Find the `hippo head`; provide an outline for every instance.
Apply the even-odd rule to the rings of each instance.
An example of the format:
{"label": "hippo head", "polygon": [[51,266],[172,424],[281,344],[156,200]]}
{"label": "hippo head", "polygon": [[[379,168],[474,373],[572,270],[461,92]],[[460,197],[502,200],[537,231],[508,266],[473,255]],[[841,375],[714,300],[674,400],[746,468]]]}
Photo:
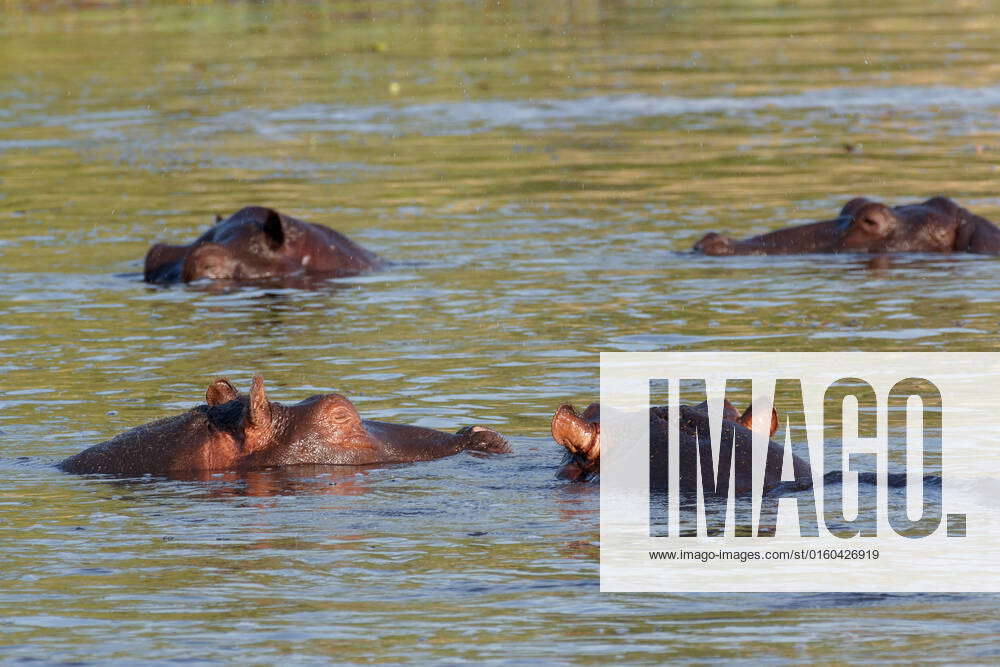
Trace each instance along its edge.
{"label": "hippo head", "polygon": [[554,440],[565,449],[567,459],[559,473],[560,477],[571,479],[585,479],[599,472],[600,454],[600,404],[592,403],[579,415],[571,404],[563,404],[558,408],[552,419],[551,432]]}
{"label": "hippo head", "polygon": [[217,379],[206,390],[205,403],[181,414],[134,428],[64,460],[60,465],[67,472],[129,475],[185,473],[216,470],[247,470],[292,465],[367,465],[428,460],[467,451],[502,454],[511,450],[505,438],[486,426],[470,426],[452,434],[423,427],[362,420],[351,401],[338,393],[316,395],[289,406],[268,400],[261,376],[254,376],[249,396],[240,394],[227,379]]}
{"label": "hippo head", "polygon": [[226,280],[251,280],[292,274],[302,271],[309,261],[299,253],[297,241],[302,234],[301,223],[286,218],[273,209],[253,206],[244,208],[212,227],[192,244],[181,246],[157,244],[150,249],[145,259],[145,279],[150,282],[193,281],[203,279]]}
{"label": "hippo head", "polygon": [[693,251],[712,256],[722,256],[735,254],[735,249],[736,241],[730,237],[714,232],[710,232],[694,245]]}
{"label": "hippo head", "polygon": [[[566,450],[566,456],[558,475],[564,479],[585,480],[599,474],[601,446],[600,439],[600,404],[594,403],[581,413],[577,413],[572,405],[566,404],[559,407],[553,417],[551,428],[553,439]],[[771,436],[779,426],[777,412],[772,409],[771,420],[765,424],[756,424],[750,407],[741,415],[729,401],[725,400],[723,404],[723,420],[738,424],[746,429],[768,429]],[[709,419],[707,401],[695,406],[681,405],[680,438],[693,437],[694,429]],[[668,426],[668,407],[650,407],[650,443],[655,446],[657,439],[665,443]]]}
{"label": "hippo head", "polygon": [[180,268],[182,281],[188,282],[200,279],[219,279],[242,280],[263,278],[290,273],[301,268],[288,250],[293,230],[276,210],[262,207],[248,207],[241,210],[206,233],[190,248]]}
{"label": "hippo head", "polygon": [[[241,406],[241,419],[235,430],[236,440],[242,439],[245,467],[277,466],[299,464],[364,465],[373,463],[427,460],[467,450],[485,453],[506,453],[511,451],[506,439],[494,429],[482,425],[467,426],[453,434],[422,427],[363,420],[350,400],[338,393],[315,395],[291,406],[270,402],[265,395],[262,378],[255,376],[248,399],[234,398],[227,380],[217,380],[212,387],[221,387],[219,398]],[[206,396],[210,406],[213,401],[212,396]]]}
{"label": "hippo head", "polygon": [[330,227],[298,220],[266,207],[252,206],[241,209],[227,219],[216,219],[216,224],[192,243],[183,245],[156,244],[147,253],[144,269],[144,281],[152,283],[189,282],[204,279],[232,282],[281,279],[287,282],[308,284],[307,277],[323,279],[351,276],[382,267],[385,263],[380,257]]}
{"label": "hippo head", "polygon": [[759,255],[854,252],[859,253],[914,252],[950,252],[956,250],[966,250],[974,252],[996,252],[1000,245],[1000,230],[987,220],[972,215],[946,197],[935,197],[924,202],[893,207],[865,198],[856,198],[848,201],[837,218],[783,228],[742,240],[737,240],[715,233],[706,234],[694,247],[695,251],[708,255]]}

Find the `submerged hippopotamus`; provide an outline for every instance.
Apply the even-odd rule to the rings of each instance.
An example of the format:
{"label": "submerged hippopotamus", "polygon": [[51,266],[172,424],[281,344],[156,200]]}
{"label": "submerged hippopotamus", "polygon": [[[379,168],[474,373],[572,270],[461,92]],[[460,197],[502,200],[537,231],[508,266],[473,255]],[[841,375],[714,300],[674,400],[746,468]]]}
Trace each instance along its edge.
{"label": "submerged hippopotamus", "polygon": [[498,432],[483,426],[466,427],[453,434],[421,427],[362,420],[351,401],[338,394],[317,395],[290,406],[267,400],[261,376],[254,376],[249,396],[241,395],[226,378],[213,381],[206,393],[206,402],[182,414],[139,426],[62,461],[58,466],[70,473],[103,473],[128,476],[214,470],[245,470],[301,464],[360,465],[421,461],[447,456],[466,450],[493,453],[510,452],[508,443]]}
{"label": "submerged hippopotamus", "polygon": [[[594,403],[580,414],[569,404],[561,405],[552,418],[551,430],[554,440],[566,449],[566,455],[557,476],[572,481],[584,481],[596,478],[600,471],[600,404]],[[651,462],[650,477],[651,490],[661,490],[667,486],[667,453],[669,445],[668,407],[650,407],[649,414],[649,429]],[[681,405],[679,409],[679,435],[683,452],[687,446],[696,447],[696,436],[701,432],[702,446],[708,446],[709,418],[707,401],[695,406]],[[721,437],[723,442],[734,441],[735,450],[752,447],[753,416],[750,407],[741,415],[727,399],[723,408]],[[697,481],[697,472],[693,461],[685,461],[682,455],[679,465],[679,477],[681,488],[694,488]],[[752,487],[752,470],[750,466],[737,466],[735,470],[734,484],[736,493],[748,493]],[[796,478],[809,478],[811,474],[808,462],[792,455]],[[783,457],[783,446],[769,440],[768,457]],[[780,469],[776,479],[765,473],[764,490],[773,489],[780,484]],[[779,426],[777,412],[772,409],[769,431],[769,437],[774,434]]]}
{"label": "submerged hippopotamus", "polygon": [[891,207],[865,198],[855,198],[848,202],[835,219],[789,227],[739,241],[716,233],[706,234],[693,249],[708,255],[752,255],[830,253],[964,252],[990,254],[1000,253],[1000,228],[988,220],[972,213],[945,197],[935,197],[922,203]]}
{"label": "submerged hippopotamus", "polygon": [[340,277],[351,276],[382,267],[384,263],[379,256],[355,243],[342,234],[325,226],[304,222],[265,207],[252,206],[241,209],[225,220],[217,219],[217,224],[192,243],[185,245],[155,244],[145,256],[144,281],[153,283],[189,282],[200,279],[231,280],[238,281],[306,275],[322,277]]}

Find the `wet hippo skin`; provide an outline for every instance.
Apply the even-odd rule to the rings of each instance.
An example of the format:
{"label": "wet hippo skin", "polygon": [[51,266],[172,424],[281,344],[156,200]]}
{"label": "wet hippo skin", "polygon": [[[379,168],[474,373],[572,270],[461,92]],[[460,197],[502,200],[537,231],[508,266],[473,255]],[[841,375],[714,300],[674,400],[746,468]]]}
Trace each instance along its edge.
{"label": "wet hippo skin", "polygon": [[246,470],[302,464],[363,465],[423,461],[451,455],[466,450],[490,453],[510,452],[509,444],[498,432],[484,426],[470,426],[453,434],[422,427],[363,420],[351,402],[339,394],[315,395],[291,406],[267,400],[261,376],[254,376],[249,396],[241,395],[227,379],[218,379],[207,388],[206,402],[182,414],[139,426],[62,461],[58,466],[70,473],[103,473],[127,476],[213,470]]}
{"label": "wet hippo skin", "polygon": [[838,217],[830,220],[789,227],[743,240],[737,240],[715,233],[708,233],[694,246],[694,250],[709,255],[758,255],[824,253],[848,253],[964,252],[988,254],[1000,254],[1000,228],[990,221],[974,214],[947,198],[938,196],[918,204],[909,204],[892,207],[866,198],[854,198],[844,206]]}
{"label": "wet hippo skin", "polygon": [[189,282],[202,279],[242,281],[307,275],[321,277],[346,277],[381,268],[385,263],[376,254],[355,243],[342,234],[325,226],[304,222],[265,207],[252,206],[241,209],[228,218],[220,221],[191,244],[183,245],[156,244],[146,253],[144,269],[144,281],[152,283]]}
{"label": "wet hippo skin", "polygon": [[[568,403],[559,407],[553,417],[551,427],[553,439],[567,451],[557,476],[572,481],[585,481],[596,478],[600,471],[600,404],[594,403],[580,414]],[[650,471],[652,488],[659,489],[667,477],[667,453],[669,445],[668,407],[650,407],[649,414],[650,452],[654,463]],[[728,401],[724,401],[721,436],[724,441],[734,441],[736,448],[751,447],[753,418],[749,407],[742,415]],[[703,402],[697,406],[681,405],[679,409],[679,435],[682,445],[694,445],[698,433],[709,434],[709,417],[707,404]],[[735,466],[734,486],[736,494],[751,491],[752,469]],[[679,474],[682,487],[694,483],[695,468],[681,459]],[[793,463],[798,473],[805,477],[809,476],[809,464],[793,455]],[[772,436],[779,426],[777,414],[773,409],[770,424],[760,426],[768,429]],[[769,479],[765,476],[764,483],[765,489],[776,487],[780,479]],[[774,449],[769,455],[780,456],[779,445],[769,441],[769,448]]]}

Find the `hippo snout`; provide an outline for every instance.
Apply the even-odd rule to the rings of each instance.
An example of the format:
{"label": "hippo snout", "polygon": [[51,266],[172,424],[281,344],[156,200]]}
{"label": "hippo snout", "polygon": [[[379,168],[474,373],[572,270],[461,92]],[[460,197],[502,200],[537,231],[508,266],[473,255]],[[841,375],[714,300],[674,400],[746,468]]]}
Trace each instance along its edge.
{"label": "hippo snout", "polygon": [[571,454],[581,456],[587,459],[593,459],[599,456],[599,423],[587,420],[578,414],[572,405],[562,404],[553,416],[551,429],[553,438]]}
{"label": "hippo snout", "polygon": [[708,255],[718,256],[734,254],[734,241],[729,237],[713,232],[705,235],[700,241],[695,244],[693,250]]}
{"label": "hippo snout", "polygon": [[508,453],[512,451],[508,441],[498,432],[491,428],[479,425],[464,427],[456,433],[463,438],[463,448],[490,453]]}

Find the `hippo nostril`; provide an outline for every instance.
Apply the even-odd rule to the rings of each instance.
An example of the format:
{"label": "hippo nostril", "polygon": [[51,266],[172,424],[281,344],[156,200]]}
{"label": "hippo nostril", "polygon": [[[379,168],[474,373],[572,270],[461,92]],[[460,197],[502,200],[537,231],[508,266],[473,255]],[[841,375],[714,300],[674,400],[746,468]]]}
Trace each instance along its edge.
{"label": "hippo nostril", "polygon": [[573,406],[569,404],[563,404],[558,408],[553,416],[551,426],[553,434],[557,440],[561,439],[557,433],[570,428],[579,421],[579,417],[576,412]]}
{"label": "hippo nostril", "polygon": [[715,232],[711,232],[702,237],[694,246],[693,250],[711,256],[730,255],[735,252],[733,240],[730,237],[719,234]]}
{"label": "hippo nostril", "polygon": [[599,435],[599,423],[595,421],[589,421],[577,414],[573,406],[564,403],[553,416],[551,429],[553,438],[558,444],[574,455],[581,455],[588,459],[599,455],[598,439]]}
{"label": "hippo nostril", "polygon": [[560,419],[564,419],[572,417],[574,418],[578,416],[577,412],[572,404],[561,404],[555,413],[555,417]]}
{"label": "hippo nostril", "polygon": [[477,425],[464,427],[457,431],[457,435],[467,438],[465,447],[469,449],[490,453],[510,453],[511,449],[509,444],[506,439],[500,433],[493,429],[485,426]]}

